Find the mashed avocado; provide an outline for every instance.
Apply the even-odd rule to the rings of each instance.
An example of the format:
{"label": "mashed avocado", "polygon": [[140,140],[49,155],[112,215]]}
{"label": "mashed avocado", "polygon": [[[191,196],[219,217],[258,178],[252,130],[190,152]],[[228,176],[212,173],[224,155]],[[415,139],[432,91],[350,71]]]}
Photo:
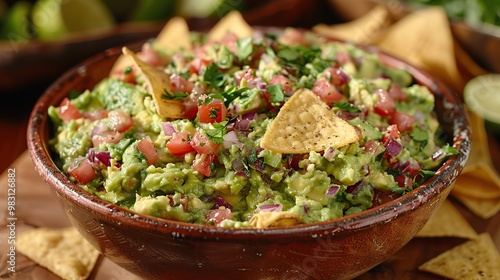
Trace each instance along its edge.
{"label": "mashed avocado", "polygon": [[[173,54],[163,49],[143,48],[142,52],[145,62],[169,74],[170,84],[161,98],[182,102],[185,118],[168,119],[159,115],[143,73],[129,66],[117,75],[112,75],[90,89],[48,110],[56,130],[50,145],[58,156],[60,168],[82,188],[106,200],[142,214],[179,221],[225,227],[244,227],[255,226],[251,221],[258,220],[267,226],[283,226],[324,221],[363,211],[402,195],[422,184],[445,159],[457,151],[439,139],[441,132],[433,112],[435,96],[425,87],[412,83],[412,77],[403,69],[395,69],[385,66],[377,56],[352,45],[325,40],[307,33],[295,42],[289,38],[286,45],[281,38],[294,31],[287,30],[280,36],[257,34],[252,38],[239,39],[229,34],[221,43],[205,42],[202,36],[194,36],[193,51]],[[313,151],[303,154],[284,154],[260,148],[260,141],[281,108],[298,89],[309,88],[339,117],[355,127],[360,141],[338,148],[330,147],[322,151]]]}

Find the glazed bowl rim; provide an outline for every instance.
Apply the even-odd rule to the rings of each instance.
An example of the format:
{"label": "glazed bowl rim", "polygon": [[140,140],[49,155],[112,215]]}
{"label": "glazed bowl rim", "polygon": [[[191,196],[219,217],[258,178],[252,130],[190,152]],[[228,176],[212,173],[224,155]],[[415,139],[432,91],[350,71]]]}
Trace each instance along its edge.
{"label": "glazed bowl rim", "polygon": [[[463,169],[470,153],[471,143],[471,136],[470,125],[466,110],[459,97],[447,86],[431,75],[426,71],[388,54],[373,46],[365,46],[348,42],[378,55],[384,63],[394,67],[405,67],[413,77],[415,82],[421,83],[427,86],[435,96],[440,95],[443,99],[443,106],[453,106],[458,115],[453,121],[453,146],[459,150],[458,154],[450,157],[440,166],[436,173],[423,184],[404,195],[391,201],[361,212],[326,221],[288,227],[260,229],[252,228],[223,228],[189,223],[170,220],[139,214],[95,196],[84,190],[69,179],[57,166],[53,161],[49,146],[44,137],[44,131],[49,124],[47,110],[50,105],[57,105],[68,92],[64,95],[57,91],[61,84],[86,71],[88,65],[93,65],[103,59],[117,58],[121,51],[120,47],[112,48],[97,54],[85,60],[66,72],[46,89],[35,104],[30,115],[27,132],[27,142],[29,153],[37,171],[55,194],[86,210],[101,220],[118,225],[155,234],[169,234],[184,238],[203,239],[232,240],[239,239],[243,237],[251,239],[264,236],[270,239],[276,239],[286,236],[317,236],[317,234],[339,234],[343,232],[355,231],[378,224],[388,222],[426,203],[452,184]],[[334,41],[345,42],[331,37]],[[445,107],[445,111],[453,109]]]}

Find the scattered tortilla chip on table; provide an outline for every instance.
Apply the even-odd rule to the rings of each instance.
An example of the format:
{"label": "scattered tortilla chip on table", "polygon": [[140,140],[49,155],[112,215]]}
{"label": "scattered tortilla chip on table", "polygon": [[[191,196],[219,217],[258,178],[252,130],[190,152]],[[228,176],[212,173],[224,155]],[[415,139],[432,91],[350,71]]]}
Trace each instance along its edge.
{"label": "scattered tortilla chip on table", "polygon": [[21,233],[17,237],[16,242],[17,250],[35,262],[62,278],[74,280],[81,279],[87,279],[94,267],[100,254],[96,249],[81,236],[75,228],[70,228],[56,229],[42,228],[38,228]]}
{"label": "scattered tortilla chip on table", "polygon": [[462,203],[473,213],[477,216],[484,219],[488,219],[496,215],[500,210],[500,197],[492,198],[488,199],[471,197],[463,194],[455,193],[453,196]]}
{"label": "scattered tortilla chip on table", "polygon": [[251,26],[246,22],[240,12],[235,9],[226,15],[221,19],[212,27],[207,36],[207,41],[219,41],[229,32],[235,34],[238,38],[242,38],[249,37],[253,35],[253,30]]}
{"label": "scattered tortilla chip on table", "polygon": [[443,253],[419,266],[419,270],[428,272],[451,279],[500,279],[500,256],[489,234],[487,233],[482,233],[477,240],[470,240],[451,249]]}
{"label": "scattered tortilla chip on table", "polygon": [[476,232],[467,221],[453,205],[450,201],[446,200],[433,215],[420,231],[417,233],[416,237],[454,237],[470,239],[476,239],[478,236]]}
{"label": "scattered tortilla chip on table", "polygon": [[141,60],[137,56],[135,53],[126,47],[123,47],[122,51],[126,57],[130,57],[133,61],[135,66],[142,71],[147,85],[147,90],[151,92],[154,101],[156,105],[158,114],[163,117],[168,118],[183,118],[184,116],[183,112],[184,108],[183,101],[176,99],[170,99],[164,98],[165,94],[171,92],[172,85],[171,84],[169,75],[163,71],[152,67]]}
{"label": "scattered tortilla chip on table", "polygon": [[287,101],[271,124],[261,140],[260,146],[265,149],[280,153],[289,154],[303,154],[312,151],[319,152],[331,147],[335,148],[339,148],[352,143],[358,141],[359,137],[354,127],[336,115],[328,107],[316,94],[309,90],[301,89],[294,93],[294,95]]}

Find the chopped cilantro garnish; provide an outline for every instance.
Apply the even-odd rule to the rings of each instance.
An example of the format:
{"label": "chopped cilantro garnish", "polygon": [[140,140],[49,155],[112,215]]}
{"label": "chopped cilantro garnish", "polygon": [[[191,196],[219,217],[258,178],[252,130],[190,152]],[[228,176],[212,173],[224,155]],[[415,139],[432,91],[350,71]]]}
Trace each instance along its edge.
{"label": "chopped cilantro garnish", "polygon": [[209,117],[211,119],[216,119],[218,115],[219,111],[219,109],[215,108],[210,108]]}
{"label": "chopped cilantro garnish", "polygon": [[275,85],[267,86],[266,90],[271,96],[269,101],[272,103],[279,103],[284,101],[284,94],[282,90],[282,85],[280,84]]}
{"label": "chopped cilantro garnish", "polygon": [[203,128],[209,140],[217,144],[221,144],[223,141],[223,137],[226,133],[226,127],[227,121],[223,121],[218,123],[216,122]]}
{"label": "chopped cilantro garnish", "polygon": [[248,161],[251,165],[252,164],[257,160],[257,152],[256,150],[252,150],[249,155],[248,157]]}
{"label": "chopped cilantro garnish", "polygon": [[422,169],[420,173],[416,177],[415,175],[413,186],[416,187],[421,185],[422,184],[435,174],[435,171],[430,170],[426,170]]}
{"label": "chopped cilantro garnish", "polygon": [[238,89],[239,88],[232,86],[234,87],[231,87],[225,91],[220,93],[223,98],[226,107],[229,106],[230,103],[237,98],[244,92],[250,89],[246,88],[242,88]]}
{"label": "chopped cilantro garnish", "polygon": [[247,37],[241,39],[236,42],[237,54],[238,58],[240,61],[244,61],[246,59],[252,54],[253,50],[253,41],[252,37]]}
{"label": "chopped cilantro garnish", "polygon": [[450,156],[458,154],[459,151],[455,148],[451,146],[447,143],[442,148],[445,153],[446,156]]}
{"label": "chopped cilantro garnish", "polygon": [[186,98],[188,95],[187,93],[183,92],[174,92],[172,93],[170,92],[166,89],[164,89],[164,91],[162,95],[161,96],[162,99],[171,100],[177,100]]}
{"label": "chopped cilantro garnish", "polygon": [[124,73],[125,74],[130,74],[132,71],[132,67],[128,66],[126,68],[125,66]]}
{"label": "chopped cilantro garnish", "polygon": [[417,141],[426,142],[428,141],[428,132],[425,130],[424,130],[417,126],[414,126],[410,134],[413,140]]}
{"label": "chopped cilantro garnish", "polygon": [[205,82],[206,83],[215,87],[221,87],[225,82],[225,76],[218,68],[216,64],[212,63],[210,63],[207,67],[204,73],[203,78]]}
{"label": "chopped cilantro garnish", "polygon": [[361,108],[360,110],[359,108],[354,106],[350,103],[346,102],[342,102],[338,101],[340,102],[332,102],[333,106],[334,106],[343,111],[349,112],[352,113],[357,113],[361,112]]}

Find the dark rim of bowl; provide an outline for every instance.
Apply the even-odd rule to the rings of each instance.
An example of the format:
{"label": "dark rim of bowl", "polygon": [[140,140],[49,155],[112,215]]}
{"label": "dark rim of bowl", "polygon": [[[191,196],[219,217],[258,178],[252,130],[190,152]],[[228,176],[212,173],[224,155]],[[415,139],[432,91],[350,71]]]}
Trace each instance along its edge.
{"label": "dark rim of bowl", "polygon": [[45,140],[49,138],[47,127],[49,123],[47,112],[50,105],[58,106],[63,97],[58,91],[60,85],[69,80],[75,79],[87,65],[93,65],[103,59],[108,59],[118,56],[121,52],[121,48],[113,48],[96,55],[75,66],[59,78],[44,92],[35,105],[31,113],[27,133],[27,142],[30,155],[37,171],[55,194],[88,211],[92,214],[109,223],[147,232],[174,235],[184,238],[200,239],[215,238],[219,240],[237,239],[242,237],[249,238],[262,236],[278,238],[285,236],[314,236],[318,234],[339,234],[346,231],[358,230],[378,224],[386,223],[409,211],[427,202],[451,185],[463,169],[468,158],[471,146],[471,133],[468,116],[460,98],[448,87],[431,76],[428,72],[407,63],[400,59],[389,55],[373,47],[359,46],[370,52],[378,54],[387,65],[395,67],[402,67],[408,70],[416,82],[427,86],[435,96],[442,99],[446,120],[452,122],[453,136],[452,146],[459,150],[458,154],[447,159],[437,171],[435,175],[430,178],[421,186],[394,200],[359,213],[350,215],[327,221],[281,228],[270,228],[266,229],[244,228],[239,229],[208,226],[175,221],[138,214],[132,211],[111,203],[89,193],[75,184],[56,166],[51,157],[50,149]]}

